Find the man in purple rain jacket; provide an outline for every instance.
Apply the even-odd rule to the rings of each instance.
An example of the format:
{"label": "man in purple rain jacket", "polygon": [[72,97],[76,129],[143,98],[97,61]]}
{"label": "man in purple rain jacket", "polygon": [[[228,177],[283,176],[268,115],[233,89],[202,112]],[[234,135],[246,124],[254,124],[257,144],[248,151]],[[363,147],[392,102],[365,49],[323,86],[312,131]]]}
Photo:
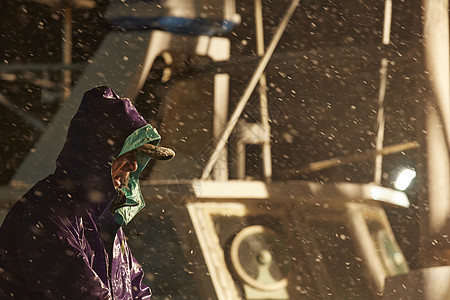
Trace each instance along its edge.
{"label": "man in purple rain jacket", "polygon": [[55,172],[39,182],[16,203],[7,216],[0,230],[0,298],[25,299],[150,299],[151,290],[142,283],[143,270],[131,253],[121,227],[129,222],[144,205],[138,182],[139,174],[151,158],[167,160],[174,156],[174,152],[168,148],[158,147],[160,136],[139,114],[128,99],[120,99],[109,87],[100,86],[86,92],[77,113],[71,122],[64,148],[57,159]]}

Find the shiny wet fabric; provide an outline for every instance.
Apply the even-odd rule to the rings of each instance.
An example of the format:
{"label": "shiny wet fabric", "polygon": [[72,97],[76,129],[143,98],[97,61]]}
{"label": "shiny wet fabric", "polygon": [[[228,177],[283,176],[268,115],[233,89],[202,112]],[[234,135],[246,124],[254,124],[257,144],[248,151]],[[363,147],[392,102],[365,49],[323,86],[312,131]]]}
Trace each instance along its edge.
{"label": "shiny wet fabric", "polygon": [[[116,216],[110,212],[109,207],[111,201],[117,193],[112,183],[110,166],[112,159],[120,153],[127,137],[140,128],[148,125],[127,99],[120,99],[109,87],[97,87],[85,93],[79,109],[71,123],[65,145],[57,160],[57,166],[55,173],[40,181],[21,198],[13,207],[6,218],[0,230],[0,298],[16,299],[150,299],[151,290],[142,283],[144,275],[142,268],[133,256],[127,244],[125,236]],[[156,145],[159,141],[159,135],[154,131],[151,136]]]}

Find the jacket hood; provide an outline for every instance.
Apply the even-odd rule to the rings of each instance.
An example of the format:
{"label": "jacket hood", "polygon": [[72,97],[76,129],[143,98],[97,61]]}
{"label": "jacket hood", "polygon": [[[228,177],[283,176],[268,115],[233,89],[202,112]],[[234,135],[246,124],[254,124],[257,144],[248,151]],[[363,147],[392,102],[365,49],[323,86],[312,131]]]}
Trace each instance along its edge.
{"label": "jacket hood", "polygon": [[[137,111],[129,99],[122,99],[108,86],[100,86],[87,91],[84,95],[78,110],[71,122],[69,127],[66,141],[62,150],[56,161],[56,169],[55,174],[71,179],[76,186],[78,196],[91,203],[97,204],[98,213],[102,214],[117,192],[114,187],[111,176],[111,165],[114,158],[147,143],[158,145],[160,140],[159,134]],[[130,174],[129,184],[122,189],[127,199],[123,207],[116,210],[114,216],[119,225],[128,223],[138,211],[145,206],[140,190],[138,179],[140,173],[151,158],[138,154],[137,156],[138,170]]]}

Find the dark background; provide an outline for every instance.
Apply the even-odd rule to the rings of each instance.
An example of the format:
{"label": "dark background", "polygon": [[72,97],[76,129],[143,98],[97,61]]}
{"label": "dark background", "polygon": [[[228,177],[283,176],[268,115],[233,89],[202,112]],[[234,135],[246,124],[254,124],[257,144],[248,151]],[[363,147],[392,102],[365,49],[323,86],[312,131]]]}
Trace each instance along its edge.
{"label": "dark background", "polygon": [[[330,182],[340,181],[364,183],[373,181],[374,162],[370,160],[310,173],[299,171],[311,162],[363,152],[374,148],[375,144],[380,61],[383,56],[389,58],[388,87],[385,100],[386,120],[385,145],[417,140],[423,124],[422,104],[430,95],[424,69],[421,12],[421,1],[394,1],[391,37],[392,44],[388,47],[381,46],[384,5],[382,1],[343,0],[337,1],[301,1],[290,22],[267,68],[268,91],[272,136],[273,180],[297,179]],[[29,1],[3,0],[0,5],[0,59],[2,64],[27,63],[57,63],[61,61],[62,28],[63,18],[60,10]],[[230,112],[241,95],[257,64],[253,10],[253,1],[237,1],[237,10],[243,21],[228,36],[232,43],[231,62],[223,67],[231,76]],[[42,133],[6,108],[2,106],[0,124],[0,184],[7,184],[23,159]],[[18,108],[48,123],[57,109],[60,99],[49,97],[59,91],[57,87],[43,90],[26,72],[14,73],[14,80],[2,73],[0,80],[0,93],[7,97]],[[73,62],[87,63],[107,33],[115,29],[102,16],[108,1],[97,1],[97,8],[90,10],[75,10],[73,16]],[[159,78],[161,70],[156,66],[135,103],[149,120],[155,119],[160,102],[174,83],[213,72],[218,67],[208,63],[183,59],[185,65],[179,70],[175,70],[171,81],[162,84]],[[407,193],[414,206],[409,211],[392,209],[387,210],[396,235],[409,261],[414,263],[417,225],[414,221],[423,192],[418,183],[425,181],[426,174],[421,173]],[[384,157],[382,185],[391,187],[399,170],[406,167],[420,169],[424,162],[423,148]],[[288,1],[265,1],[263,2],[266,46],[288,6]],[[254,179],[262,179],[262,165],[259,158],[260,150],[258,146],[248,146],[247,174]],[[244,113],[244,119],[258,120],[257,101],[251,101]],[[49,71],[47,76],[54,81],[60,80],[60,72]],[[76,71],[73,78],[74,84],[82,71]]]}

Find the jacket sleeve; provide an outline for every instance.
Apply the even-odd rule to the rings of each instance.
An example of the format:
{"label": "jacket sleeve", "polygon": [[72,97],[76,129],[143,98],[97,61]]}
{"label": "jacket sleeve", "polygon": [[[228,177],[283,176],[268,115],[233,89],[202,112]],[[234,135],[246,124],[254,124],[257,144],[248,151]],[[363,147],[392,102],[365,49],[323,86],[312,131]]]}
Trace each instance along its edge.
{"label": "jacket sleeve", "polygon": [[24,273],[27,287],[45,299],[112,299],[109,289],[92,268],[84,251],[83,238],[77,228],[76,221],[71,221],[66,218],[51,219],[47,217],[39,219],[28,219],[27,226],[21,226],[22,232],[18,232],[16,243],[19,254],[19,266]]}

